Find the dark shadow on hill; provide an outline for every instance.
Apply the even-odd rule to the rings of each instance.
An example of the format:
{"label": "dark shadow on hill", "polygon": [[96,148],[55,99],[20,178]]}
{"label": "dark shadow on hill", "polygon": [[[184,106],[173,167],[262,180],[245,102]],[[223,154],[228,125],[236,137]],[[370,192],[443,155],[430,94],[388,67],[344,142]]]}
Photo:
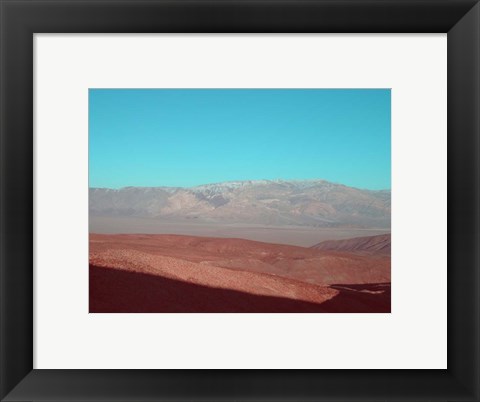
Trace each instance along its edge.
{"label": "dark shadow on hill", "polygon": [[[319,304],[285,298],[255,295],[233,290],[208,287],[148,274],[129,272],[121,270],[90,265],[89,292],[89,313],[191,313],[195,312],[214,313],[298,313],[359,312],[380,312],[376,304],[362,293],[355,290],[338,289],[340,294],[329,301]],[[349,289],[353,286],[346,285]]]}
{"label": "dark shadow on hill", "polygon": [[359,312],[370,313],[391,313],[391,283],[377,283],[375,284],[357,284],[347,285],[343,284],[333,285],[329,286],[341,292],[333,298],[322,303],[321,306],[329,312],[342,313],[355,313]]}

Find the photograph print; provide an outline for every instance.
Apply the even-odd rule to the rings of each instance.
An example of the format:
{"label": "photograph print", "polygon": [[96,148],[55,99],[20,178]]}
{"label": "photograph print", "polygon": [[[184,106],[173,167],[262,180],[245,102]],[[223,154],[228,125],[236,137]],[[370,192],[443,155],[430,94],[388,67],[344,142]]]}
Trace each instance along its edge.
{"label": "photograph print", "polygon": [[91,89],[89,96],[89,313],[391,313],[391,89]]}

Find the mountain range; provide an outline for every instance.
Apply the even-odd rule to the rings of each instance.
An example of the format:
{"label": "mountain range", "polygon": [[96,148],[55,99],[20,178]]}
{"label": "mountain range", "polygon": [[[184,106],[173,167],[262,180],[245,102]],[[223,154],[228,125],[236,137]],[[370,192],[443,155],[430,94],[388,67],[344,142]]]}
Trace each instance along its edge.
{"label": "mountain range", "polygon": [[322,180],[259,180],[255,181],[236,181],[202,185],[188,188],[182,187],[127,187],[119,189],[89,188],[89,211],[92,216],[117,216],[150,217],[175,222],[181,221],[188,222],[233,224],[291,225],[317,227],[327,227],[390,228],[391,190],[368,190],[355,188]]}

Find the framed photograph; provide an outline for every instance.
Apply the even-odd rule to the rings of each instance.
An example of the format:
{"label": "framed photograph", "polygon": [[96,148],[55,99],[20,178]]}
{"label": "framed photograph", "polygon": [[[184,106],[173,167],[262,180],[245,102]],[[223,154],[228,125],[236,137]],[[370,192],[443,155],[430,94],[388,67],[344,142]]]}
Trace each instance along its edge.
{"label": "framed photograph", "polygon": [[479,98],[480,7],[476,1],[433,0],[425,2],[234,1],[17,1],[1,0],[1,72],[1,401],[39,400],[379,400],[480,401],[479,332]]}

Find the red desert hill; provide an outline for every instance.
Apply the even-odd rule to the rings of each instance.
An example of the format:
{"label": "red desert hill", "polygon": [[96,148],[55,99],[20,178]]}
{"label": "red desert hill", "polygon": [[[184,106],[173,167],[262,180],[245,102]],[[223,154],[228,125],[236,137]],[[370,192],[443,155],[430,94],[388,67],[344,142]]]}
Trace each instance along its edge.
{"label": "red desert hill", "polygon": [[169,235],[102,235],[90,234],[90,312],[390,312],[390,258],[386,255],[359,255],[355,253],[323,250],[258,242],[241,239],[232,239]]}
{"label": "red desert hill", "polygon": [[326,241],[320,243],[312,247],[313,248],[318,250],[341,251],[389,255],[391,254],[391,233],[382,235],[363,237],[358,237],[344,240]]}

